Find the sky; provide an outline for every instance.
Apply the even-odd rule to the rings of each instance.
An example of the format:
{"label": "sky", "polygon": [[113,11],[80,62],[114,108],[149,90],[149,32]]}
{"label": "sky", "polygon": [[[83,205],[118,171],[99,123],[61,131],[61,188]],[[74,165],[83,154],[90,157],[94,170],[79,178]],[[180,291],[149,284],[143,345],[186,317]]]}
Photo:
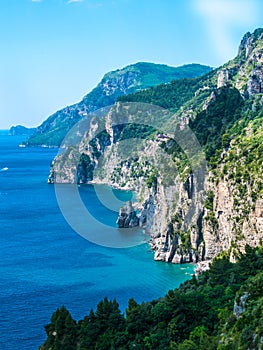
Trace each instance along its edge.
{"label": "sky", "polygon": [[79,101],[98,84],[105,73],[140,61],[159,63],[175,66],[190,63],[199,63],[217,67],[235,56],[241,39],[246,32],[263,26],[263,0],[0,0],[0,129],[7,129],[11,126],[21,124],[29,127],[38,126],[50,115],[59,109]]}

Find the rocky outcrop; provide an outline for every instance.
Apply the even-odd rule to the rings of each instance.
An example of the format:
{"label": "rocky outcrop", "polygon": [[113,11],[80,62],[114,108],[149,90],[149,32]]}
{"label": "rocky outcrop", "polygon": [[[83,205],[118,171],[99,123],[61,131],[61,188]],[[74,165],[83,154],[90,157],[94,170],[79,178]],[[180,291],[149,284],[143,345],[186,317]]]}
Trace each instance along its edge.
{"label": "rocky outcrop", "polygon": [[248,59],[255,47],[257,41],[262,40],[263,36],[263,31],[260,27],[259,29],[256,29],[252,35],[250,32],[248,32],[246,33],[241,41],[238,51],[238,55],[241,56],[243,53],[245,57],[247,59]]}
{"label": "rocky outcrop", "polygon": [[262,66],[256,66],[252,71],[248,79],[247,86],[247,91],[249,95],[250,96],[261,93],[263,93],[263,73]]}
{"label": "rocky outcrop", "polygon": [[219,72],[218,77],[217,87],[218,89],[225,86],[226,86],[229,80],[229,70],[227,69],[223,69]]}
{"label": "rocky outcrop", "polygon": [[[155,252],[154,256],[155,260],[175,263],[196,262],[202,259],[203,254],[202,233],[202,218],[203,214],[202,201],[203,192],[198,189],[197,180],[192,173],[182,182],[179,177],[174,179],[174,186],[164,187],[160,184],[155,197],[156,199],[155,214],[152,220],[152,224],[149,228],[152,238],[150,245]],[[162,219],[166,217],[165,221]]]}
{"label": "rocky outcrop", "polygon": [[140,222],[139,218],[136,213],[136,211],[133,206],[131,201],[129,201],[126,205],[120,209],[118,218],[116,222],[119,228],[129,228],[138,227]]}
{"label": "rocky outcrop", "polygon": [[244,293],[239,299],[239,301],[235,301],[234,306],[234,311],[233,309],[234,316],[238,319],[241,315],[241,314],[245,312],[245,308],[247,300],[249,295],[248,293]]}
{"label": "rocky outcrop", "polygon": [[[259,170],[262,166],[262,127],[260,121],[248,124],[235,135],[235,130],[220,136],[224,142],[224,150],[219,142],[217,164],[212,160],[212,167],[209,172],[202,168],[196,154],[192,155],[195,162],[188,164],[193,147],[188,147],[188,160],[181,157],[179,148],[175,147],[175,134],[161,132],[152,137],[144,139],[139,137],[133,142],[134,130],[124,127],[137,106],[118,103],[104,114],[104,119],[95,117],[91,119],[85,135],[76,147],[69,147],[53,162],[49,181],[63,183],[70,182],[86,183],[93,182],[106,184],[123,189],[136,191],[138,196],[136,208],[130,203],[120,210],[117,223],[120,228],[140,226],[150,235],[150,245],[154,253],[155,260],[176,263],[209,261],[222,252],[232,250],[231,257],[235,261],[235,253],[244,250],[245,245],[258,246],[263,239],[263,217],[262,176]],[[261,59],[262,44],[257,42],[262,39],[262,31],[255,34],[246,35],[241,43],[239,60],[232,61],[207,80],[199,90],[207,92],[202,100],[199,93],[176,113],[179,123],[172,119],[164,126],[177,125],[174,129],[182,134],[188,125],[195,127],[199,130],[209,125],[207,133],[218,127],[224,130],[226,122],[232,123],[231,117],[240,119],[241,107],[248,105],[243,122],[248,115],[258,117],[263,102],[261,92],[262,80]],[[147,116],[153,117],[153,110],[148,106],[147,110],[138,111],[136,123]],[[105,89],[114,90],[116,85],[105,84]],[[194,108],[197,98],[201,100],[201,104]],[[208,263],[200,266],[201,270],[207,267]],[[199,124],[190,123],[199,118]],[[228,110],[224,110],[226,104],[231,105]],[[210,78],[216,83],[212,86]],[[188,141],[188,135],[182,139]]]}
{"label": "rocky outcrop", "polygon": [[247,32],[242,39],[238,49],[238,54],[239,56],[243,54],[245,51],[245,56],[248,57],[249,53],[249,52],[251,49],[250,41],[251,35],[251,33],[249,32]]}
{"label": "rocky outcrop", "polygon": [[174,80],[188,77],[193,78],[209,72],[211,67],[194,64],[185,65],[180,67],[171,67],[166,65],[143,62],[140,62],[105,74],[100,83],[78,103],[59,110],[48,118],[37,128],[32,136],[25,142],[29,146],[40,146],[44,145],[51,146],[61,146],[65,137],[74,125],[91,113],[105,107],[108,107],[114,104],[120,96],[127,94],[131,94],[144,89]]}
{"label": "rocky outcrop", "polygon": [[21,125],[16,125],[18,126],[12,126],[9,131],[9,134],[13,136],[22,135],[29,136],[33,134],[36,130],[36,128],[28,128]]}
{"label": "rocky outcrop", "polygon": [[221,88],[225,86],[231,86],[237,88],[241,93],[246,98],[262,92],[262,76],[263,54],[263,29],[258,29],[251,33],[246,33],[241,42],[238,52],[238,56],[223,66],[218,70],[217,83],[217,88]]}

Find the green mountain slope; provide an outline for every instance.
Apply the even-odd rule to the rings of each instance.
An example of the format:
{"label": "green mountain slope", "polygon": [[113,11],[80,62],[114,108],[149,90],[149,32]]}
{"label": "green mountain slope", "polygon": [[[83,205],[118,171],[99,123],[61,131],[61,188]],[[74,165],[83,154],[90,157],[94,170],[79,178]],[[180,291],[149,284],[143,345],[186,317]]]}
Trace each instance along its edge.
{"label": "green mountain slope", "polygon": [[34,135],[27,140],[27,145],[32,146],[38,145],[59,146],[66,134],[72,127],[76,123],[89,113],[101,108],[114,104],[116,100],[119,96],[132,93],[153,86],[163,83],[167,83],[173,80],[189,77],[190,78],[199,76],[211,71],[210,67],[197,64],[191,64],[180,67],[172,67],[165,65],[141,62],[106,74],[96,88],[84,97],[82,101],[74,105],[65,108],[52,115],[38,127]]}
{"label": "green mountain slope", "polygon": [[[119,97],[118,102],[99,122],[94,120],[91,130],[102,130],[101,135],[95,135],[91,143],[88,138],[93,135],[91,131],[88,135],[74,151],[81,154],[80,163],[76,170],[69,160],[78,158],[71,148],[61,157],[57,157],[53,163],[49,180],[51,183],[58,182],[71,183],[75,181],[85,183],[92,180],[127,189],[135,189],[139,194],[141,208],[145,208],[152,195],[158,205],[153,204],[150,212],[146,213],[141,209],[141,215],[148,217],[149,225],[146,229],[151,233],[152,241],[151,245],[155,253],[155,259],[175,263],[209,260],[222,251],[242,247],[247,243],[255,247],[263,237],[262,207],[263,203],[263,179],[260,169],[262,165],[262,112],[263,100],[262,96],[263,76],[262,72],[263,54],[263,29],[258,29],[252,34],[246,34],[241,43],[237,57],[219,68],[201,77],[177,80],[167,84],[163,84],[129,95]],[[173,113],[164,121],[159,117],[164,135],[159,136],[153,129],[136,125],[124,125],[114,126],[115,119],[119,122],[130,116],[144,118],[152,113],[137,113],[137,108],[126,102],[143,102],[168,108]],[[202,181],[198,178],[199,166],[195,159],[195,152],[191,153],[192,146],[188,144],[188,156],[184,153],[176,141],[178,134],[187,141],[190,137],[186,130],[191,130],[199,142],[207,162]],[[145,139],[145,150],[135,156],[119,160],[118,142],[133,137]],[[157,152],[160,148],[166,152],[172,174],[160,173],[164,156],[159,161]],[[104,165],[97,172],[100,157],[105,154]],[[167,180],[170,184],[169,196],[165,195]],[[168,130],[181,130],[171,135]],[[126,103],[125,107],[121,109],[121,103]]]}
{"label": "green mountain slope", "polygon": [[[96,310],[77,323],[63,306],[54,313],[50,324],[46,326],[47,340],[39,349],[103,349],[224,350],[263,349],[263,301],[262,297],[263,231],[263,75],[263,29],[258,29],[252,33],[247,33],[241,42],[237,57],[219,68],[200,78],[182,80],[158,86],[119,98],[119,105],[112,108],[112,112],[122,108],[121,102],[145,102],[168,108],[174,113],[164,126],[167,130],[178,121],[181,134],[189,126],[199,141],[207,161],[207,169],[198,193],[198,179],[191,167],[191,155],[187,158],[176,142],[176,134],[159,134],[154,130],[136,125],[114,127],[113,114],[108,113],[102,122],[107,123],[107,130],[91,139],[83,139],[78,151],[81,155],[81,180],[87,181],[97,166],[99,157],[108,151],[103,177],[108,184],[128,188],[139,183],[136,189],[142,197],[142,216],[147,229],[151,234],[151,246],[155,253],[155,260],[175,263],[198,262],[198,269],[210,268],[198,277],[194,276],[177,290],[169,291],[164,298],[138,304],[133,298],[129,302],[125,317],[121,314],[117,301],[105,299],[99,303]],[[117,142],[131,135],[145,138],[145,150],[136,157],[120,159]],[[160,147],[166,152],[173,170],[177,168],[178,174],[174,171],[169,179],[171,186],[168,193],[164,184],[166,179],[161,172],[157,152]],[[70,174],[68,167],[64,172],[60,156],[53,163],[53,180],[75,181],[66,177]],[[132,114],[133,106],[125,104],[127,114]],[[69,159],[74,154],[68,149],[63,156]],[[189,207],[193,214],[189,225]],[[178,205],[173,207],[173,197]],[[198,169],[199,163],[193,163]],[[114,142],[110,140],[114,134]],[[162,154],[162,162],[166,157]]]}
{"label": "green mountain slope", "polygon": [[9,134],[13,136],[18,135],[30,135],[34,134],[34,133],[36,130],[36,128],[27,128],[23,126],[19,125],[15,126],[12,126],[9,131]]}

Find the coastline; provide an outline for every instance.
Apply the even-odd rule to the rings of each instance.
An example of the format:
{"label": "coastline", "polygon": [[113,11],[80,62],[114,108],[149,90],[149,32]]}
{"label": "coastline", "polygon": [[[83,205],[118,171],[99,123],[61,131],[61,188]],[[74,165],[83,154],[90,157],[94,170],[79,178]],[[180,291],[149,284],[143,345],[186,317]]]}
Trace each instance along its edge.
{"label": "coastline", "polygon": [[[198,276],[203,272],[209,269],[212,261],[210,260],[206,260],[204,261],[194,262],[190,262],[190,264],[194,266],[194,275]],[[117,190],[128,191],[134,191],[137,196],[138,192],[137,192],[133,189],[122,187],[117,184],[109,184],[102,180],[101,180],[95,179],[97,180],[92,180],[87,183],[89,185],[105,185]],[[147,227],[146,225],[142,225],[141,228],[142,228],[144,232],[149,238],[146,242],[148,246],[150,251],[154,253],[155,252],[154,245],[153,241],[155,237],[154,236]],[[153,258],[155,259],[152,260],[159,262],[163,262],[174,265],[181,265],[189,264],[189,262],[182,262],[180,263],[172,261],[168,262]],[[143,203],[139,203],[138,201],[133,203],[133,207],[137,210],[139,210],[141,215],[143,208]],[[140,215],[139,218],[140,220]]]}
{"label": "coastline", "polygon": [[196,276],[199,276],[201,273],[210,269],[210,265],[212,262],[212,260],[204,260],[206,261],[202,261],[195,263],[195,265],[194,272]]}

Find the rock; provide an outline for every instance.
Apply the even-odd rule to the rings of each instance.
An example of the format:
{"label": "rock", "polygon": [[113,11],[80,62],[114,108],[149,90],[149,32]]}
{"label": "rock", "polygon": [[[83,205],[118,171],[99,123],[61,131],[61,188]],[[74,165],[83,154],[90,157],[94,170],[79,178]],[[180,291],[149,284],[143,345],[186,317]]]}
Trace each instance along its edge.
{"label": "rock", "polygon": [[245,58],[248,58],[251,53],[253,50],[258,40],[262,40],[263,36],[263,29],[261,28],[257,28],[252,34],[249,32],[245,34],[240,44],[238,51],[238,55],[245,53]]}
{"label": "rock", "polygon": [[262,67],[260,66],[258,66],[254,68],[249,76],[247,84],[247,91],[250,97],[251,96],[255,94],[262,93],[263,91],[263,74]]}
{"label": "rock", "polygon": [[139,225],[139,219],[133,206],[131,201],[129,201],[125,206],[120,209],[118,218],[116,222],[119,228],[129,228],[138,227]]}
{"label": "rock", "polygon": [[194,271],[197,276],[201,274],[204,271],[208,270],[210,265],[211,261],[207,260],[208,261],[202,261],[198,262],[194,269]]}
{"label": "rock", "polygon": [[48,184],[54,184],[54,172],[51,171],[48,178]]}
{"label": "rock", "polygon": [[12,126],[9,131],[9,134],[13,136],[21,135],[30,136],[36,131],[36,128],[28,128],[21,125],[16,125],[18,126]]}
{"label": "rock", "polygon": [[217,84],[217,88],[220,88],[226,86],[228,81],[229,81],[229,73],[228,69],[223,69],[219,72]]}
{"label": "rock", "polygon": [[238,55],[241,55],[245,50],[246,54],[246,58],[247,56],[247,51],[249,43],[249,38],[251,37],[251,33],[249,32],[247,32],[242,39],[238,49]]}
{"label": "rock", "polygon": [[143,206],[143,210],[141,211],[140,216],[139,223],[140,227],[144,227],[149,225],[149,221],[150,221],[154,214],[155,209],[154,200],[154,196],[152,195],[150,195],[148,199],[144,202]]}
{"label": "rock", "polygon": [[[195,167],[190,171],[186,168],[182,174],[168,171],[159,174],[155,191],[144,184],[151,171],[156,168],[162,171],[160,164],[168,169],[171,162],[157,152],[163,142],[167,149],[172,147],[174,143],[169,136],[164,133],[159,134],[153,139],[147,140],[135,155],[131,155],[129,145],[127,155],[118,142],[122,126],[132,111],[128,106],[124,108],[123,103],[119,102],[107,113],[101,132],[105,129],[104,137],[100,138],[96,136],[100,130],[98,121],[94,121],[89,128],[90,139],[94,141],[91,146],[85,137],[80,145],[78,152],[90,158],[85,164],[73,163],[78,157],[72,150],[67,153],[67,158],[63,158],[63,154],[59,156],[51,169],[50,182],[74,182],[76,177],[74,169],[78,169],[78,181],[84,183],[90,179],[86,170],[90,170],[90,165],[94,166],[94,183],[104,183],[114,187],[137,192],[141,207],[141,214],[137,215],[132,203],[128,203],[120,210],[117,222],[119,228],[126,228],[139,226],[144,228],[151,236],[150,244],[155,253],[154,258],[161,261],[176,263],[193,262],[197,263],[201,260],[211,260],[222,251],[226,251],[236,245],[242,252],[246,243],[252,246],[258,245],[263,239],[263,201],[262,196],[252,205],[251,201],[252,185],[247,181],[238,185],[231,182],[230,177],[235,170],[234,166],[225,174],[224,165],[234,141],[231,135],[226,135],[229,139],[229,143],[221,154],[217,170],[222,174],[216,178],[212,172],[204,171],[203,166],[199,172]],[[224,66],[219,73],[217,84],[218,90],[214,82],[217,72],[213,77],[213,83],[205,84],[208,89],[200,108],[207,109],[216,105],[218,98],[223,96],[228,89],[238,89],[244,99],[252,95],[262,92],[262,44],[256,43],[263,34],[259,31],[254,34],[247,34],[241,42],[240,51],[241,57]],[[188,124],[189,118],[194,118],[197,111],[193,106],[189,106],[180,112],[183,122],[177,130],[184,131],[183,126]],[[254,96],[251,100],[255,112],[261,111],[263,100],[262,96]],[[241,186],[248,189],[249,195],[242,200],[235,195]],[[112,80],[111,84],[105,82],[105,92],[113,92],[117,85]],[[214,193],[210,208],[205,204],[206,196],[210,192]],[[98,153],[103,155],[103,167],[99,168],[99,160]],[[235,158],[241,158],[241,149],[237,148]],[[250,135],[254,130],[248,124],[246,131]],[[209,264],[201,265],[196,269],[202,270],[207,268]],[[245,159],[239,165],[241,169],[246,166]],[[118,124],[120,116],[124,122]],[[261,180],[260,173],[258,178],[255,184]],[[122,85],[122,80],[118,80],[118,85]],[[224,125],[224,115],[221,121]],[[254,192],[259,190],[254,186]],[[128,76],[128,81],[133,76]]]}
{"label": "rock", "polygon": [[239,302],[235,301],[234,305],[234,309],[233,312],[236,318],[238,319],[243,312],[245,311],[245,307],[248,296],[249,296],[247,292],[240,297],[240,298]]}

